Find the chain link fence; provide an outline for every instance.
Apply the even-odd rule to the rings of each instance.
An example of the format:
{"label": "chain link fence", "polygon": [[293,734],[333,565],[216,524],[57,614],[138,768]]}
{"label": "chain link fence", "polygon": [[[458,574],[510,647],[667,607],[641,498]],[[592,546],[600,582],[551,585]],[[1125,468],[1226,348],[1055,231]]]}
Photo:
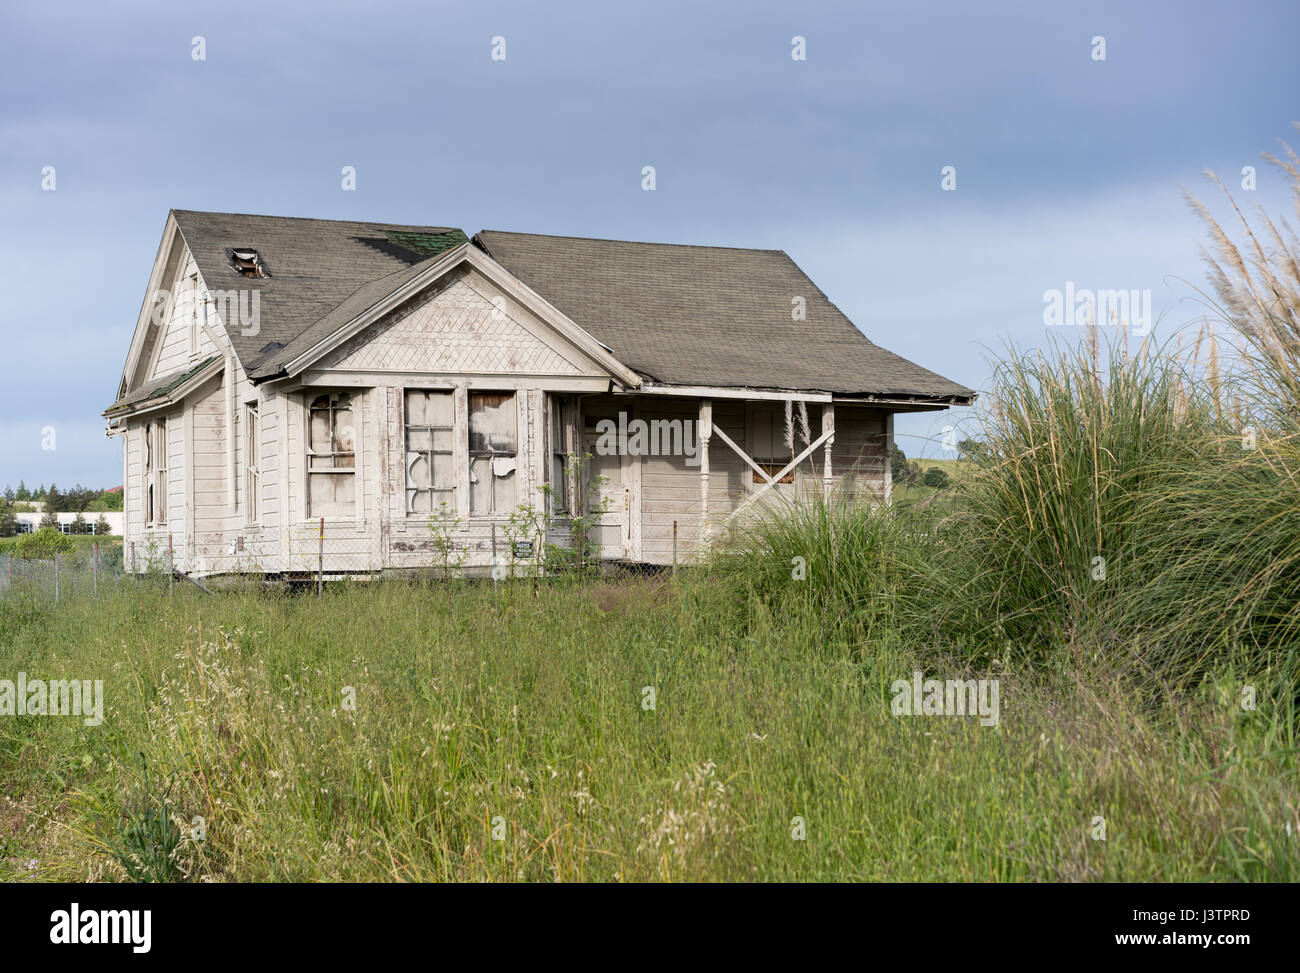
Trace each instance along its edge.
{"label": "chain link fence", "polygon": [[123,560],[121,543],[98,542],[83,546],[52,559],[23,559],[6,552],[0,555],[0,600],[11,600],[26,597],[56,600],[79,597],[90,597],[117,590],[123,582]]}

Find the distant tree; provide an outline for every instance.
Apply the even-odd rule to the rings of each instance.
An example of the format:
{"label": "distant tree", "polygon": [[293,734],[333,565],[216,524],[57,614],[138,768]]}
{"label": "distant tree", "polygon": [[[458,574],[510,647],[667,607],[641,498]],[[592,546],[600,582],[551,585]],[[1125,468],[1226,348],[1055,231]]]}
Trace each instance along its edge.
{"label": "distant tree", "polygon": [[55,511],[47,507],[39,522],[39,528],[44,529],[49,528],[58,529],[58,519]]}
{"label": "distant tree", "polygon": [[58,512],[64,509],[64,500],[57,487],[53,482],[45,493],[44,501],[46,511]]}
{"label": "distant tree", "polygon": [[70,526],[70,532],[76,534],[84,534],[89,532],[87,521],[82,513],[78,511]]}
{"label": "distant tree", "polygon": [[0,506],[0,537],[8,537],[13,536],[17,533],[18,527],[18,523],[15,511],[12,503],[6,502]]}
{"label": "distant tree", "polygon": [[899,482],[905,478],[907,470],[907,459],[902,449],[895,443],[893,446],[891,464],[891,474],[893,482]]}
{"label": "distant tree", "polygon": [[15,492],[12,487],[6,485],[4,493],[4,497],[7,502],[12,504],[16,498]]}
{"label": "distant tree", "polygon": [[91,512],[110,511],[122,511],[122,489],[107,489],[98,492],[88,504],[86,510]]}
{"label": "distant tree", "polygon": [[30,492],[21,479],[14,498],[19,501],[30,501],[32,497]]}
{"label": "distant tree", "polygon": [[43,482],[32,495],[32,500],[44,500],[46,497],[46,489]]}
{"label": "distant tree", "polygon": [[110,523],[102,512],[94,524],[94,533],[97,535],[108,535],[111,531]]}
{"label": "distant tree", "polygon": [[950,477],[945,471],[937,467],[932,467],[926,470],[922,478],[923,485],[940,489],[946,488],[950,483]]}
{"label": "distant tree", "polygon": [[73,512],[84,512],[89,508],[90,504],[98,495],[99,491],[93,490],[78,483],[71,492],[64,495],[64,509]]}
{"label": "distant tree", "polygon": [[985,462],[989,457],[990,452],[987,443],[969,438],[958,441],[957,447],[960,455],[964,458],[977,463]]}

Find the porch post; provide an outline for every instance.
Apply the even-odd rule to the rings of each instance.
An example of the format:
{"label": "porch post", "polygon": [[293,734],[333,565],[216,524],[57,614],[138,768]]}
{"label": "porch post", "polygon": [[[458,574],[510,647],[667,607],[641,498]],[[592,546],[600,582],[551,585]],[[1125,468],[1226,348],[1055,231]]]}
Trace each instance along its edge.
{"label": "porch post", "polygon": [[824,451],[824,479],[825,495],[829,497],[833,487],[832,456],[835,423],[833,403],[828,402],[823,405],[822,414],[822,434],[830,434],[825,442]]}
{"label": "porch post", "polygon": [[709,444],[712,434],[712,399],[701,399],[698,424],[699,446],[701,497],[701,517],[700,538],[702,546],[707,546],[710,465],[709,460]]}
{"label": "porch post", "polygon": [[889,506],[892,502],[892,455],[894,447],[894,412],[888,412],[885,417],[885,445],[883,494],[885,504]]}

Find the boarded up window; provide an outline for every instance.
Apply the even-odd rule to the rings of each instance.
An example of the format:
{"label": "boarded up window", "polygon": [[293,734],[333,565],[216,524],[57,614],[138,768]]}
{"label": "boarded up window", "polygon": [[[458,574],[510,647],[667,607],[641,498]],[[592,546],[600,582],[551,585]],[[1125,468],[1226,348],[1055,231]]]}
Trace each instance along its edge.
{"label": "boarded up window", "polygon": [[406,511],[408,515],[428,514],[438,510],[444,501],[454,509],[454,484],[453,461],[454,439],[454,401],[452,392],[409,390],[405,396],[405,429]]}
{"label": "boarded up window", "polygon": [[309,514],[313,517],[355,517],[355,423],[351,393],[325,393],[312,398],[309,409],[308,464],[309,498]]}
{"label": "boarded up window", "polygon": [[470,393],[469,402],[470,512],[474,515],[508,514],[516,507],[517,423],[515,399],[513,393]]}

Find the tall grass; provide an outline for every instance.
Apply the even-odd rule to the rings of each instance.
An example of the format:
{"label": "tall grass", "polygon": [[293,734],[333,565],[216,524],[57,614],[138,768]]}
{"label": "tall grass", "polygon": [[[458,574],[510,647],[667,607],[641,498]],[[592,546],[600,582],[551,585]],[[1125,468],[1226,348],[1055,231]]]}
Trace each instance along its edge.
{"label": "tall grass", "polygon": [[[1295,766],[1281,745],[1280,722],[1267,706],[1248,713],[1212,694],[1185,701],[1178,722],[1154,715],[1116,685],[1055,681],[1016,660],[1002,666],[1002,722],[996,730],[962,719],[903,720],[890,716],[890,684],[913,670],[950,664],[889,641],[863,647],[826,633],[814,615],[781,612],[716,577],[682,575],[676,585],[646,580],[533,590],[528,583],[460,587],[453,598],[422,584],[332,585],[323,598],[156,589],[140,583],[101,599],[37,606],[19,618],[0,605],[0,671],[103,677],[109,702],[103,727],[38,717],[0,720],[0,879],[359,880],[1167,880],[1296,878]],[[1107,819],[1106,841],[1090,836],[1098,815]],[[345,686],[356,690],[356,709],[343,708]]]}

